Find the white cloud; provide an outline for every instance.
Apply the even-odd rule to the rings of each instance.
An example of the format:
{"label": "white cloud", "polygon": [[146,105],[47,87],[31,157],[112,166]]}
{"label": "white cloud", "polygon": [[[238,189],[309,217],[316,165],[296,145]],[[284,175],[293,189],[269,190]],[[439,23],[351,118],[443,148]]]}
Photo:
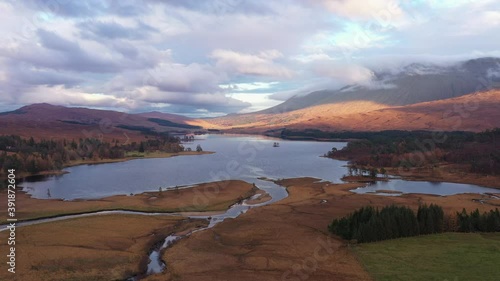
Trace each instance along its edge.
{"label": "white cloud", "polygon": [[403,11],[400,7],[398,1],[392,0],[319,0],[327,9],[336,14],[349,19],[358,20],[387,20],[391,19],[394,20],[403,16]]}
{"label": "white cloud", "polygon": [[353,83],[362,84],[367,83],[371,81],[373,77],[373,71],[365,67],[357,65],[344,64],[340,64],[333,62],[319,62],[315,64],[312,67],[315,74],[330,78],[346,84],[355,84]]}
{"label": "white cloud", "polygon": [[0,41],[0,108],[16,105],[20,102],[71,102],[88,106],[107,105],[136,110],[160,107],[185,113],[207,111],[220,113],[253,110],[297,94],[302,95],[317,90],[339,88],[348,84],[359,83],[373,86],[371,70],[388,69],[398,71],[405,64],[418,61],[443,63],[483,56],[499,56],[500,39],[494,36],[500,31],[500,2],[493,0],[421,0],[417,1],[395,0],[290,0],[286,4],[276,1],[257,0],[253,1],[225,0],[203,1],[192,0],[174,1],[117,1],[113,0],[55,1],[55,7],[33,0],[0,2],[2,21],[0,28],[4,40]]}
{"label": "white cloud", "polygon": [[262,51],[256,54],[241,53],[229,50],[218,49],[213,51],[210,57],[216,60],[216,66],[221,69],[228,72],[235,71],[241,74],[274,77],[289,78],[293,76],[293,72],[284,66],[283,66],[273,61],[283,56],[278,50],[270,50]]}
{"label": "white cloud", "polygon": [[86,92],[81,89],[67,89],[61,86],[50,87],[42,85],[30,89],[29,91],[17,97],[16,102],[22,104],[40,103],[43,102],[49,103],[57,105],[72,106],[108,107],[113,107],[123,109],[133,109],[138,102],[131,99],[116,97],[112,95],[108,95],[101,93],[90,93]]}
{"label": "white cloud", "polygon": [[465,36],[491,32],[491,30],[496,28],[500,26],[500,12],[496,11],[482,11],[474,14],[470,13],[468,17],[467,17],[456,31],[451,34],[459,36]]}
{"label": "white cloud", "polygon": [[245,83],[241,83],[223,84],[219,85],[222,89],[226,89],[230,91],[248,91],[263,90],[267,90],[273,87],[274,86],[279,84],[279,82],[274,81],[276,82],[259,82]]}
{"label": "white cloud", "polygon": [[270,93],[250,94],[238,93],[234,93],[230,95],[231,97],[251,104],[251,106],[243,109],[238,112],[241,113],[246,113],[258,111],[277,105],[282,102],[277,100],[269,98],[273,95]]}

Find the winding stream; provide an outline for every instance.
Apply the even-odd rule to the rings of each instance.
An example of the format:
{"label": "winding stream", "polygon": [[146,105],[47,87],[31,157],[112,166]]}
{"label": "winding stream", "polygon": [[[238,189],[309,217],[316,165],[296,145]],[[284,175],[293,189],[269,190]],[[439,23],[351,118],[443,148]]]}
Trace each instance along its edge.
{"label": "winding stream", "polygon": [[[163,272],[166,266],[161,257],[162,252],[176,241],[189,236],[193,233],[211,228],[228,218],[235,218],[253,208],[271,204],[287,197],[288,195],[285,188],[267,180],[256,179],[257,184],[256,187],[266,192],[272,198],[265,202],[254,204],[249,204],[249,200],[254,200],[263,195],[257,194],[238,203],[233,205],[222,214],[209,215],[198,215],[188,216],[188,218],[199,219],[209,219],[209,225],[205,227],[194,230],[187,234],[180,236],[174,234],[167,236],[161,244],[149,253],[149,260],[146,271],[146,276]],[[111,211],[100,211],[81,214],[69,215],[65,215],[52,218],[46,218],[27,221],[17,223],[15,227],[19,227],[38,224],[58,221],[77,218],[100,215],[117,214],[130,214],[152,216],[162,215],[175,216],[182,216],[182,213],[152,213],[136,211],[113,210]],[[141,279],[140,275],[128,278],[127,281],[137,281]],[[1,225],[0,232],[7,230],[7,225]]]}
{"label": "winding stream", "polygon": [[[166,237],[163,243],[149,254],[149,261],[146,274],[148,275],[161,273],[166,269],[166,265],[161,258],[161,253],[175,242],[189,236],[193,233],[211,228],[228,218],[235,218],[246,212],[251,208],[258,207],[270,204],[286,198],[288,194],[284,188],[271,182],[261,180],[262,183],[268,183],[267,190],[274,190],[270,194],[272,198],[271,200],[261,203],[255,204],[248,204],[247,202],[256,198],[256,196],[243,200],[243,202],[232,205],[225,213],[211,216],[189,216],[190,218],[203,219],[203,218],[210,219],[209,225],[203,228],[197,229],[185,235],[179,236],[174,234]],[[130,281],[134,281],[139,280],[136,278],[131,278]],[[262,191],[264,189],[259,187]]]}

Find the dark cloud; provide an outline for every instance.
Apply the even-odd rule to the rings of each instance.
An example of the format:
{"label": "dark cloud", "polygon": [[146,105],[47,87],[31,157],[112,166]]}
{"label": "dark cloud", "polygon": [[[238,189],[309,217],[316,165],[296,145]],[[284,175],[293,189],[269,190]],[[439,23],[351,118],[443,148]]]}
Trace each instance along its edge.
{"label": "dark cloud", "polygon": [[70,40],[65,39],[53,32],[41,29],[38,29],[37,34],[40,41],[42,45],[48,49],[56,50],[61,52],[82,53],[83,51],[77,43],[69,41]]}
{"label": "dark cloud", "polygon": [[71,88],[83,82],[84,80],[73,74],[56,72],[57,71],[38,69],[30,69],[18,67],[16,70],[11,70],[10,78],[17,79],[19,84],[27,84],[33,86],[42,85],[51,86],[62,85],[67,88]]}
{"label": "dark cloud", "polygon": [[[28,6],[35,10],[45,13],[55,14],[62,17],[73,18],[90,18],[105,15],[115,15],[125,17],[131,17],[143,14],[149,10],[149,7],[145,1],[127,0],[88,0],[84,1],[62,0],[29,0],[23,1],[22,5]],[[13,2],[20,2],[18,1],[10,1]]]}
{"label": "dark cloud", "polygon": [[139,50],[133,45],[129,43],[116,41],[107,46],[92,44],[88,44],[92,47],[83,48],[79,42],[73,41],[65,38],[52,31],[42,29],[38,29],[36,33],[40,43],[34,42],[28,42],[20,46],[15,52],[6,48],[0,48],[0,56],[6,57],[8,61],[30,64],[37,68],[47,68],[59,71],[86,72],[93,73],[119,73],[125,70],[132,69],[144,69],[145,72],[149,67],[154,67],[162,57],[162,53],[152,48],[143,48]]}
{"label": "dark cloud", "polygon": [[267,5],[268,1],[254,0],[256,1],[234,0],[214,0],[210,1],[188,0],[170,0],[162,1],[160,0],[159,3],[164,3],[170,6],[175,7],[179,7],[191,10],[196,11],[218,15],[241,13],[242,14],[252,14],[267,15],[275,13],[271,6]]}
{"label": "dark cloud", "polygon": [[[75,71],[93,72],[102,73],[119,71],[120,65],[111,60],[100,58],[91,53],[82,49],[79,44],[65,39],[53,32],[39,29],[37,33],[42,45],[48,49],[57,51],[56,54],[47,54],[45,61],[40,57],[37,59],[32,56],[30,61],[39,65],[56,69],[63,69]],[[28,61],[31,58],[27,58]]]}
{"label": "dark cloud", "polygon": [[156,91],[152,91],[141,97],[142,101],[153,103],[162,103],[182,105],[189,106],[194,106],[198,108],[210,107],[227,108],[223,111],[227,111],[231,108],[236,108],[241,109],[247,107],[251,105],[250,103],[241,101],[227,96],[223,93],[193,93],[171,92]]}
{"label": "dark cloud", "polygon": [[113,49],[120,53],[123,56],[131,59],[135,59],[137,58],[139,54],[139,50],[131,44],[124,42],[113,42],[111,46],[113,47]]}
{"label": "dark cloud", "polygon": [[148,38],[151,32],[159,32],[154,28],[141,22],[139,22],[136,26],[132,27],[126,27],[117,23],[112,21],[108,22],[100,21],[86,21],[78,25],[84,37],[96,38],[95,37],[101,38],[114,39],[126,39],[137,40],[144,39]]}

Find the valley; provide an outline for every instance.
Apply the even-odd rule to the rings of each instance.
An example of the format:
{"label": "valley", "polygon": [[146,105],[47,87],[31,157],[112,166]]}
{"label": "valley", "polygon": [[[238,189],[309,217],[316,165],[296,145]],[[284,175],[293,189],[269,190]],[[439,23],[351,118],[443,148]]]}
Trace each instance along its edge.
{"label": "valley", "polygon": [[[454,218],[465,208],[468,212],[493,212],[500,207],[500,190],[498,170],[498,129],[500,125],[500,95],[497,78],[487,78],[490,69],[498,63],[497,59],[485,58],[463,62],[457,67],[434,67],[412,64],[399,74],[377,73],[373,85],[352,85],[336,90],[324,90],[293,97],[277,106],[257,112],[206,118],[192,118],[156,111],[141,113],[35,104],[0,114],[0,158],[3,178],[7,169],[15,167],[18,183],[16,219],[20,280],[31,280],[37,276],[50,280],[253,280],[340,280],[400,280],[412,275],[417,280],[440,278],[446,274],[437,267],[420,276],[420,267],[432,268],[424,261],[410,265],[406,262],[422,254],[419,243],[435,247],[434,255],[448,259],[446,270],[456,270],[467,260],[486,259],[472,270],[453,272],[458,276],[475,276],[483,281],[496,277],[487,271],[500,257],[487,251],[497,247],[498,233],[456,233],[457,223]],[[363,207],[405,206],[416,211],[422,204],[434,204],[443,209],[448,232],[367,243],[345,240],[329,231],[329,224]],[[7,239],[6,219],[1,219],[0,239]],[[447,256],[450,247],[460,249],[460,259]],[[8,278],[7,264],[0,266],[0,278]],[[412,249],[406,256],[396,249],[405,245]],[[475,252],[465,252],[475,243],[480,245]],[[0,207],[6,209],[8,201],[2,201]],[[0,194],[7,198],[7,190],[1,189]],[[8,251],[6,244],[0,250]]]}
{"label": "valley", "polygon": [[146,1],[136,0],[24,1],[0,0],[0,132],[0,257],[0,281],[402,281],[500,281],[500,50],[500,1],[368,0],[338,0],[292,1],[190,0]]}
{"label": "valley", "polygon": [[[53,280],[77,279],[92,275],[95,280],[109,280],[109,276],[120,279],[136,276],[140,280],[225,280],[236,277],[241,280],[252,280],[257,273],[262,280],[292,280],[306,276],[315,280],[331,280],[332,276],[339,280],[374,280],[371,271],[366,272],[356,253],[342,240],[328,233],[327,226],[333,218],[338,218],[366,205],[381,207],[394,204],[415,208],[422,204],[440,204],[449,215],[462,209],[488,211],[500,207],[500,191],[493,189],[482,191],[480,187],[470,186],[472,193],[437,196],[432,194],[398,193],[394,196],[385,196],[381,193],[354,193],[355,189],[366,188],[367,183],[343,182],[339,179],[347,173],[346,162],[319,157],[333,145],[341,149],[346,143],[340,143],[281,140],[279,149],[272,146],[277,139],[253,136],[210,135],[205,139],[195,140],[190,146],[200,144],[217,153],[203,155],[133,160],[126,162],[72,167],[67,174],[38,181],[21,183],[27,193],[18,192],[18,220],[32,220],[18,227],[20,250],[19,256],[30,268],[21,267],[25,279],[33,274],[50,275]],[[115,174],[121,170],[153,169],[149,162],[164,169],[178,165],[184,166],[191,164],[190,174],[209,162],[213,173],[241,179],[222,182],[213,182],[213,176],[203,174],[197,179],[174,172],[184,181],[167,183],[162,190],[153,190],[143,181],[142,193],[135,189],[132,195],[117,195],[101,198],[119,187],[118,194],[125,194],[131,179]],[[161,260],[166,263],[165,271],[145,276],[144,271],[149,262],[147,254],[154,245],[173,234],[192,233],[161,252]],[[98,193],[92,184],[76,185],[80,175],[95,178],[98,172],[108,170],[105,177],[112,179]],[[247,201],[250,205],[230,218],[218,219],[224,211],[243,199],[255,197],[255,202]],[[425,182],[405,181],[404,185],[417,192]],[[42,244],[47,254],[42,256],[34,253]],[[74,265],[78,263],[88,265],[93,271],[87,271]],[[99,255],[106,267],[97,266],[95,255]],[[293,178],[293,174],[304,173],[315,177]],[[313,164],[309,169],[303,167],[298,159]],[[271,201],[259,201],[255,196],[269,196]],[[53,198],[47,198],[45,187],[50,187]],[[75,256],[70,253],[79,248],[87,249]],[[278,164],[289,157],[284,169]],[[210,224],[214,227],[200,231],[191,231],[203,228]],[[91,234],[90,229],[99,229],[99,235]],[[90,225],[89,231],[78,231],[82,227]],[[35,219],[56,218],[38,223]],[[498,188],[498,181],[492,181],[492,186]],[[55,261],[51,264],[46,261],[48,256]],[[451,185],[448,189],[452,191],[459,187]],[[89,215],[80,217],[70,217],[75,214]],[[81,238],[69,241],[68,236]],[[225,164],[235,162],[230,169]],[[245,154],[243,147],[252,151]],[[192,186],[197,181],[206,183]],[[97,181],[105,182],[102,175]],[[125,222],[127,227],[116,226]],[[8,232],[0,232],[1,238]],[[274,181],[272,175],[278,175]]]}

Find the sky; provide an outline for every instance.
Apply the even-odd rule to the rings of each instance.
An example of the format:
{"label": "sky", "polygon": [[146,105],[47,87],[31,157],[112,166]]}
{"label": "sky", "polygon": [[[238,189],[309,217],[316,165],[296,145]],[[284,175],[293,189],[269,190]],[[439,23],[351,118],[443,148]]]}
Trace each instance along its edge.
{"label": "sky", "polygon": [[409,62],[448,62],[486,56],[500,56],[500,2],[493,0],[282,0],[214,0],[210,1],[188,0],[145,1],[123,0],[28,0],[22,1],[0,0],[0,35],[0,111],[12,110],[28,104],[43,102],[67,106],[77,106],[133,112],[160,111],[196,117],[208,117],[257,111],[276,105],[295,95],[303,95],[316,90],[339,88],[346,85],[371,81],[374,69],[397,67]]}

